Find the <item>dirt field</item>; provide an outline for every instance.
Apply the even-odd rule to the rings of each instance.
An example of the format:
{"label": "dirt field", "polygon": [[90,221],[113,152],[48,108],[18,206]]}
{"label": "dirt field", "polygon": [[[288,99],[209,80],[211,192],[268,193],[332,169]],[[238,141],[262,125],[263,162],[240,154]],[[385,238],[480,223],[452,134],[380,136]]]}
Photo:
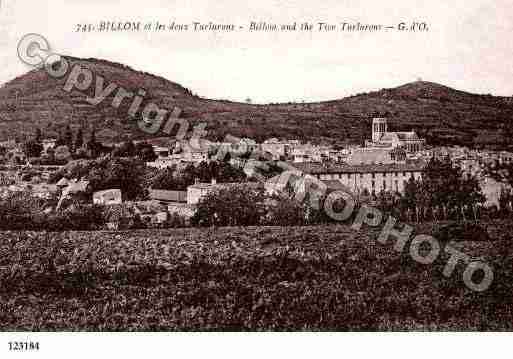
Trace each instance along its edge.
{"label": "dirt field", "polygon": [[[403,256],[393,250],[392,243],[383,245],[376,241],[377,231],[356,232],[348,226],[268,227],[160,230],[123,232],[66,232],[60,233],[0,232],[0,330],[511,330],[513,326],[512,244],[506,239],[476,242],[460,242],[454,245],[468,255],[486,260],[494,270],[495,280],[487,291],[481,293],[470,291],[462,281],[462,265],[448,279],[441,274],[448,258],[444,255],[433,264],[424,265],[414,262],[406,250]],[[495,232],[501,233],[501,223],[495,225]],[[431,226],[425,225],[422,230],[429,231]]]}

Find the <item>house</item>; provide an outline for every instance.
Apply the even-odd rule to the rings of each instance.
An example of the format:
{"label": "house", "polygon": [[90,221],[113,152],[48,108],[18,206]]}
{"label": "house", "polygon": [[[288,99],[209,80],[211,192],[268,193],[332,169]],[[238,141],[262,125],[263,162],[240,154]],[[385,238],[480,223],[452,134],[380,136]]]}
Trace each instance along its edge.
{"label": "house", "polygon": [[344,162],[350,165],[371,164],[389,164],[398,162],[402,162],[406,161],[406,151],[402,147],[388,148],[365,147],[361,147],[352,150],[350,154],[346,157]]}
{"label": "house", "polygon": [[82,193],[87,191],[89,185],[89,181],[83,179],[79,180],[74,179],[69,181],[68,182],[68,186],[62,191],[67,193],[72,194]]}
{"label": "house", "polygon": [[130,228],[135,224],[136,220],[136,214],[134,208],[130,203],[124,203],[120,204],[107,205],[104,212],[105,217],[106,221],[107,229],[114,230]]}
{"label": "house", "polygon": [[302,145],[294,147],[291,153],[294,163],[315,162],[322,162],[323,158],[327,158],[328,154],[323,155],[321,150],[309,144],[304,144],[306,145]]}
{"label": "house", "polygon": [[58,186],[49,184],[43,183],[40,184],[37,184],[32,186],[32,195],[39,198],[49,200],[52,196],[52,195],[58,192]]}
{"label": "house", "polygon": [[279,160],[284,158],[288,155],[288,151],[290,150],[289,146],[285,143],[281,142],[276,138],[272,138],[265,141],[261,144],[261,150],[266,153],[270,154],[273,160]]}
{"label": "house", "polygon": [[162,169],[174,166],[180,162],[180,156],[178,155],[172,155],[172,156],[164,158],[158,158],[154,160],[156,161],[150,162],[146,162],[146,166],[156,168],[158,169]]}
{"label": "house", "polygon": [[501,151],[498,155],[499,159],[498,159],[500,164],[509,164],[513,163],[513,153],[505,151]]}
{"label": "house", "polygon": [[107,189],[109,190],[98,191],[94,193],[93,194],[93,203],[95,204],[104,205],[108,205],[121,204],[122,202],[122,194],[120,189]]}
{"label": "house", "polygon": [[275,195],[288,190],[295,192],[299,190],[299,183],[303,175],[299,173],[284,174],[286,175],[280,174],[275,176],[265,181],[264,186],[265,190],[268,195]]}
{"label": "house", "polygon": [[160,189],[149,189],[149,198],[154,201],[165,205],[173,203],[187,203],[187,191],[162,190]]}
{"label": "house", "polygon": [[314,179],[311,175],[304,173],[291,173],[288,175],[282,175],[284,174],[277,175],[267,180],[264,185],[267,195],[273,195],[289,191],[295,193],[299,193],[301,192],[306,193],[308,188],[308,191],[317,190],[322,191],[318,194],[324,195],[334,191],[341,191],[353,193],[351,189],[343,184],[340,180],[319,180],[324,185],[324,189],[318,186],[311,186],[308,182]]}
{"label": "house", "polygon": [[185,203],[172,203],[174,204],[169,204],[167,207],[168,213],[171,215],[177,215],[183,218],[184,218],[185,222],[188,223],[196,211],[197,206]]}
{"label": "house", "polygon": [[0,147],[6,148],[7,149],[11,149],[16,147],[17,145],[16,141],[13,139],[9,139],[11,140],[1,141],[0,143]]}
{"label": "house", "polygon": [[328,161],[331,162],[344,162],[349,154],[349,152],[345,150],[330,150],[328,154]]}
{"label": "house", "polygon": [[148,224],[157,225],[161,224],[167,221],[168,216],[167,207],[155,201],[149,200],[151,201],[142,201],[133,203],[134,208],[134,212],[140,217],[142,221]]}
{"label": "house", "polygon": [[55,147],[57,140],[53,138],[42,139],[43,152],[46,153],[47,153],[48,149],[51,149],[55,148]]}
{"label": "house", "polygon": [[208,161],[211,149],[211,145],[209,141],[205,141],[198,139],[191,139],[190,141],[182,140],[176,142],[176,146],[182,151],[178,154],[180,161],[187,162],[199,163],[203,161]]}
{"label": "house", "polygon": [[156,154],[158,158],[167,158],[171,153],[170,149],[167,147],[153,145],[153,150],[155,154]]}
{"label": "house", "polygon": [[85,194],[87,192],[89,185],[89,181],[83,180],[78,180],[74,179],[68,181],[68,185],[62,189],[61,196],[59,200],[57,206],[58,210],[61,206],[63,201],[66,199]]}
{"label": "house", "polygon": [[485,197],[484,207],[490,207],[494,206],[498,208],[499,206],[499,202],[500,196],[502,191],[511,191],[511,186],[505,184],[497,181],[490,177],[484,177],[480,180],[480,184],[482,192]]}
{"label": "house", "polygon": [[69,185],[69,181],[64,177],[63,177],[57,182],[56,186],[62,190],[63,189]]}
{"label": "house", "polygon": [[171,214],[175,214],[179,216],[184,218],[186,222],[193,216],[196,210],[196,205],[192,205],[187,203],[187,191],[174,191],[170,190],[150,189],[149,194],[150,199],[154,202],[167,207],[167,213]]}

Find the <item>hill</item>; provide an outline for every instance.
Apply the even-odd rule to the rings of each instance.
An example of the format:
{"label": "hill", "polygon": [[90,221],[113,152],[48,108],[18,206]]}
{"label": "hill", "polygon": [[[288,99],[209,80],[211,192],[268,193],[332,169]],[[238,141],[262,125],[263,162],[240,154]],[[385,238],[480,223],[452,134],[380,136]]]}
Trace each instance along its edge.
{"label": "hill", "polygon": [[[103,60],[66,57],[71,64],[79,64],[92,70],[95,75],[104,77],[107,84],[113,82],[127,90],[134,92],[142,88],[146,90],[145,102],[154,102],[161,108],[172,110],[175,106],[183,109],[182,116],[194,123],[200,119],[207,122],[210,138],[219,139],[228,134],[241,137],[252,137],[259,141],[272,137],[296,138],[314,142],[345,142],[362,143],[369,135],[372,115],[385,115],[389,116],[391,130],[405,130],[413,128],[434,144],[477,144],[481,143],[506,147],[511,145],[511,121],[513,117],[513,103],[511,98],[472,94],[456,90],[434,83],[419,81],[394,88],[381,90],[326,102],[270,104],[260,105],[202,98],[180,85],[154,75],[134,70],[127,66]],[[0,139],[25,136],[33,132],[36,126],[41,127],[46,136],[56,136],[66,122],[75,127],[97,128],[99,139],[109,141],[118,141],[129,138],[136,139],[145,136],[126,115],[130,101],[116,109],[110,106],[115,92],[98,106],[93,106],[86,102],[84,93],[74,90],[68,93],[62,89],[64,81],[51,78],[42,70],[33,70],[5,84],[0,89]]]}

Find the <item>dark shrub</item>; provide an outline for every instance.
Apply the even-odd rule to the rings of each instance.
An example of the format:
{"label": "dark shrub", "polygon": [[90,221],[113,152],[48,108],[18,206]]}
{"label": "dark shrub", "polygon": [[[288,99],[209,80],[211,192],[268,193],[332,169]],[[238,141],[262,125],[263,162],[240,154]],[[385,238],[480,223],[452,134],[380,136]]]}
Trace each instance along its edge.
{"label": "dark shrub", "polygon": [[453,223],[451,224],[445,225],[434,231],[434,237],[442,241],[490,241],[490,236],[485,227],[474,223]]}

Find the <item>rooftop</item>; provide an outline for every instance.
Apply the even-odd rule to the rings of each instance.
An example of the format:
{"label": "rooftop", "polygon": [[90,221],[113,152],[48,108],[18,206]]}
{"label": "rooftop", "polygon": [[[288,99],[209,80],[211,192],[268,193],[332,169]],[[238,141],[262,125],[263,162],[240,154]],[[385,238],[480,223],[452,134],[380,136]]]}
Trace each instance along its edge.
{"label": "rooftop", "polygon": [[186,202],[187,200],[187,192],[185,191],[162,190],[160,190],[162,189],[150,189],[149,192],[149,196],[152,200],[168,202]]}
{"label": "rooftop", "polygon": [[186,188],[199,189],[220,189],[237,186],[244,186],[252,188],[257,188],[262,185],[260,184],[262,183],[254,182],[232,182],[228,183],[197,183],[189,186]]}
{"label": "rooftop", "polygon": [[426,162],[422,160],[415,160],[402,163],[374,164],[357,164],[353,165],[345,164],[334,164],[330,163],[326,164],[310,163],[293,163],[291,165],[300,171],[310,174],[348,173],[373,173],[396,172],[406,171],[410,172],[415,171],[422,171],[426,164]]}

